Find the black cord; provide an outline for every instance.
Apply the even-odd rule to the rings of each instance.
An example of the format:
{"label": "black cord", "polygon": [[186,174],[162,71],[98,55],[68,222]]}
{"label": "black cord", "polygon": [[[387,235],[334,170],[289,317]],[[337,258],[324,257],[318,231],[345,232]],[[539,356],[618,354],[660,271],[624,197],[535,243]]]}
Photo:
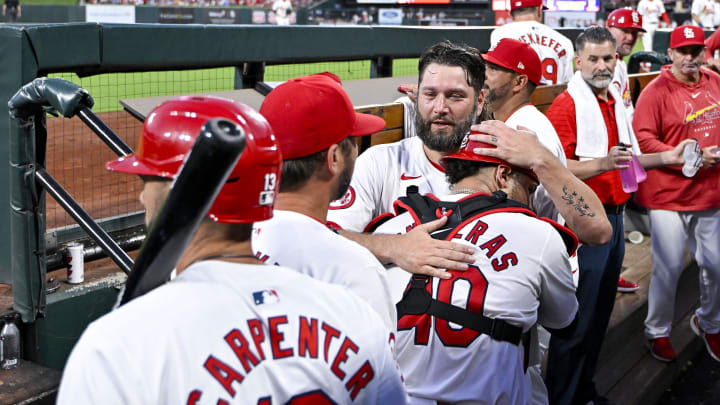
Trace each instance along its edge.
{"label": "black cord", "polygon": [[201,261],[210,260],[221,258],[251,258],[256,259],[258,258],[254,255],[245,254],[241,255],[235,254],[218,254],[200,258],[194,261],[195,262]]}

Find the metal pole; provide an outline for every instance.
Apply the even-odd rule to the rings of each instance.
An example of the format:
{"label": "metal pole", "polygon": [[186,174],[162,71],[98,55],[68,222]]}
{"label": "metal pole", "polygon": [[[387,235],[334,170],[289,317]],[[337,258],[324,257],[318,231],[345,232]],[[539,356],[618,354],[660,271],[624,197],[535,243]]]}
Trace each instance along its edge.
{"label": "metal pole", "polygon": [[111,150],[119,156],[125,156],[134,152],[132,149],[95,114],[87,107],[83,107],[76,115],[111,148]]}
{"label": "metal pole", "polygon": [[43,185],[45,189],[66,211],[95,242],[102,247],[111,259],[127,274],[129,274],[134,264],[132,260],[117,244],[87,213],[60,185],[43,167],[37,167],[35,173],[35,177],[38,182]]}

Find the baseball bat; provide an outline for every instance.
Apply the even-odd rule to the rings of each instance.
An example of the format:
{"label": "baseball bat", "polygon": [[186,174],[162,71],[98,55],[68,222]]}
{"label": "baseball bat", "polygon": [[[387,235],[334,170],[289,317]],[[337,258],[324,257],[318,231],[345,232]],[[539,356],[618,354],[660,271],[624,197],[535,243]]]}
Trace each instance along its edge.
{"label": "baseball bat", "polygon": [[191,151],[186,158],[178,174],[158,215],[153,221],[127,281],[120,306],[146,293],[168,281],[171,273],[228,178],[246,145],[246,137],[243,129],[233,122],[225,119],[216,118],[210,120],[203,126]]}

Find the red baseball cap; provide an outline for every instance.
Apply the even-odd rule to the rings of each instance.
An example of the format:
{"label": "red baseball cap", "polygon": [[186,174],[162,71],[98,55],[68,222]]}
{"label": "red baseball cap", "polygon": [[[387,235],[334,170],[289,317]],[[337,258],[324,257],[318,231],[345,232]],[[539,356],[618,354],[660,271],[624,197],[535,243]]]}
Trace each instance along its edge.
{"label": "red baseball cap", "polygon": [[328,72],[291,79],[272,90],[266,97],[259,111],[269,122],[277,138],[284,159],[292,159],[314,154],[340,142],[348,136],[360,136],[372,134],[379,131],[385,127],[385,120],[374,115],[356,113],[352,103],[336,75]]}
{"label": "red baseball cap", "polygon": [[[459,152],[445,156],[441,159],[441,163],[448,159],[455,159],[473,161],[485,162],[505,165],[526,174],[535,180],[539,181],[537,176],[533,170],[516,166],[504,160],[488,156],[476,154],[472,151],[476,148],[496,148],[496,146],[476,141],[471,140],[466,136]],[[481,134],[478,132],[470,132],[473,134]]]}
{"label": "red baseball cap", "polygon": [[642,16],[636,11],[629,7],[627,8],[622,8],[614,10],[608,15],[606,27],[626,28],[635,29],[645,32],[647,31],[642,26]]}
{"label": "red baseball cap", "polygon": [[524,8],[535,7],[542,6],[544,10],[547,10],[543,3],[543,0],[511,0],[511,11],[514,10]]}
{"label": "red baseball cap", "polygon": [[670,48],[673,49],[685,46],[698,45],[705,46],[705,38],[703,29],[699,27],[690,25],[683,25],[677,27],[672,31],[670,41]]}
{"label": "red baseball cap", "polygon": [[519,40],[508,38],[503,38],[498,42],[494,48],[482,56],[485,61],[516,72],[517,74],[527,75],[529,80],[539,86],[542,74],[541,62],[537,53],[531,46]]}

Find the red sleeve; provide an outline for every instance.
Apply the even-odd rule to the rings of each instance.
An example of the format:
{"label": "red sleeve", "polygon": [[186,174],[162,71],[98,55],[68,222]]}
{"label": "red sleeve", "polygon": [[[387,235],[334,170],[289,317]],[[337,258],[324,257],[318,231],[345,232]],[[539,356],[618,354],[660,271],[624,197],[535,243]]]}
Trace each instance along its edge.
{"label": "red sleeve", "polygon": [[667,13],[668,12],[664,12],[661,17],[662,17],[663,21],[669,26],[671,26],[672,25]]}
{"label": "red sleeve", "polygon": [[661,90],[665,86],[657,85],[648,85],[641,93],[639,98],[636,104],[633,119],[633,128],[641,150],[644,153],[653,153],[667,151],[673,148],[660,140],[662,130],[662,97],[666,97],[669,95],[663,95]]}
{"label": "red sleeve", "polygon": [[555,129],[563,146],[566,158],[571,159],[577,159],[575,152],[577,140],[577,136],[576,113],[573,99],[566,90],[555,98],[552,104],[546,113],[547,117]]}
{"label": "red sleeve", "polygon": [[714,50],[720,48],[720,30],[716,30],[710,37],[705,40],[706,52],[706,60],[713,58],[712,54]]}

